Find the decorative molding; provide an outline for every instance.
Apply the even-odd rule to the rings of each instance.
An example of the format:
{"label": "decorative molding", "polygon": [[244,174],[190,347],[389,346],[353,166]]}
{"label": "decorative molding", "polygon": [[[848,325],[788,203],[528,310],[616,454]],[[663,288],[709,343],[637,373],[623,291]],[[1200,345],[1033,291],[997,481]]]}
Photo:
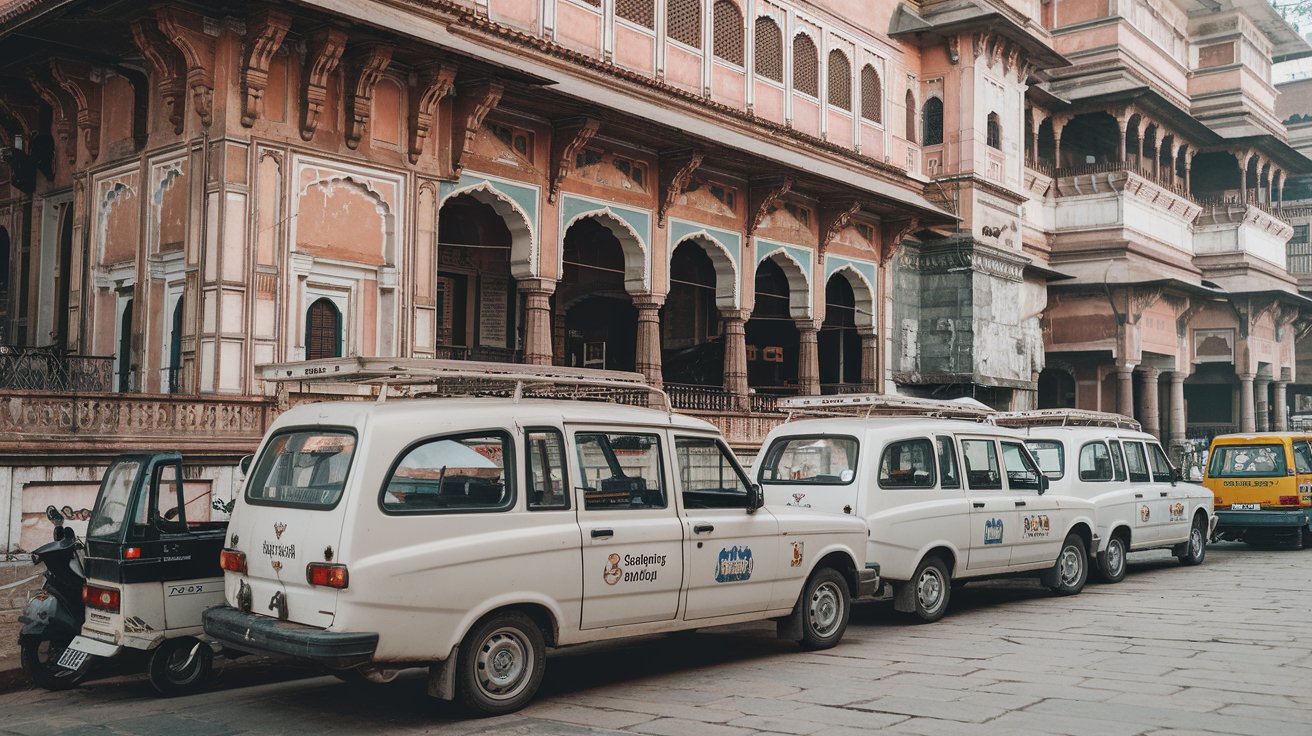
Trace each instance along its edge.
{"label": "decorative molding", "polygon": [[575,156],[595,135],[599,129],[600,121],[595,118],[571,118],[558,123],[553,127],[551,163],[551,177],[547,202],[555,204],[561,185],[573,169]]}
{"label": "decorative molding", "polygon": [[242,103],[241,124],[246,127],[252,127],[255,121],[263,112],[263,103],[268,80],[268,70],[273,55],[281,46],[292,23],[291,17],[274,9],[265,9],[252,16],[248,23],[245,38],[246,52],[241,71]]}
{"label": "decorative molding", "polygon": [[346,143],[351,150],[357,148],[368,127],[372,109],[372,97],[375,86],[391,62],[394,51],[393,47],[380,44],[371,44],[364,47],[360,53],[353,55],[348,67],[355,81],[353,89],[347,98],[347,122]]}
{"label": "decorative molding", "polygon": [[410,90],[410,129],[408,151],[409,160],[412,165],[418,163],[426,141],[435,123],[439,103],[452,91],[456,75],[456,68],[437,63],[422,70],[418,75],[418,85]]}
{"label": "decorative molding", "polygon": [[93,71],[89,64],[67,60],[51,59],[50,70],[55,80],[71,97],[76,108],[76,121],[77,129],[90,156],[94,161],[99,154],[101,113],[102,105],[102,84],[97,81],[92,81]]}
{"label": "decorative molding", "polygon": [[57,91],[58,86],[49,75],[49,69],[40,67],[28,67],[26,72],[30,85],[36,93],[54,111],[54,120],[52,124],[52,131],[58,145],[65,153],[67,162],[72,166],[76,161],[76,147],[73,135],[76,116],[76,108],[70,104],[66,98]]}
{"label": "decorative molding", "polygon": [[466,155],[472,154],[474,140],[486,116],[499,102],[504,91],[504,86],[500,81],[493,79],[486,79],[463,86],[458,90],[452,122],[453,145],[451,151],[451,175],[456,176],[460,175]]}
{"label": "decorative molding", "polygon": [[661,173],[660,196],[657,220],[658,227],[664,227],[669,210],[691,181],[693,175],[703,162],[705,154],[695,150],[676,155],[662,156],[659,162]]}
{"label": "decorative molding", "polygon": [[880,261],[881,265],[885,264],[898,249],[904,239],[912,233],[920,229],[921,225],[919,218],[912,217],[904,219],[886,220],[882,222]]}
{"label": "decorative molding", "polygon": [[327,87],[331,75],[337,69],[345,49],[347,38],[346,32],[331,28],[321,28],[312,35],[305,63],[301,100],[301,112],[300,135],[303,140],[309,141],[313,138],[319,123],[319,118],[327,98]]}
{"label": "decorative molding", "polygon": [[758,187],[749,186],[749,215],[750,219],[746,231],[748,238],[752,237],[770,211],[792,188],[794,184],[794,179],[788,175],[779,179],[775,183]]}
{"label": "decorative molding", "polygon": [[819,262],[823,264],[828,247],[841,231],[848,226],[852,219],[860,210],[862,206],[858,200],[853,200],[845,206],[834,208],[821,207],[821,223],[822,227],[818,252]]}
{"label": "decorative molding", "polygon": [[204,19],[199,15],[173,7],[161,7],[155,12],[159,30],[164,36],[181,54],[186,66],[186,81],[191,93],[195,109],[204,127],[208,128],[212,122],[213,91],[214,39],[204,31]]}

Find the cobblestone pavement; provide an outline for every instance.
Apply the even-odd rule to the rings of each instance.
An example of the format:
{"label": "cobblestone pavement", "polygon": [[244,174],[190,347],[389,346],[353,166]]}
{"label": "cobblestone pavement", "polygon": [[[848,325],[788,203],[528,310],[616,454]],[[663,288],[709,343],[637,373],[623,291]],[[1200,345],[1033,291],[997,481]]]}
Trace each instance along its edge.
{"label": "cobblestone pavement", "polygon": [[421,679],[380,686],[352,686],[287,667],[246,665],[229,668],[212,692],[176,700],[155,699],[143,678],[122,677],[92,682],[71,693],[17,692],[0,695],[0,734],[233,734],[237,733],[394,734],[687,734],[725,736],[762,732],[837,736],[875,731],[906,734],[1164,734],[1210,732],[1232,734],[1312,734],[1312,552],[1257,551],[1238,545],[1219,545],[1201,568],[1183,568],[1161,552],[1132,557],[1130,575],[1118,586],[1092,585],[1075,598],[1055,598],[1030,581],[1014,580],[972,585],[954,592],[950,615],[934,626],[909,625],[885,603],[858,606],[844,644],[824,653],[806,653],[772,638],[769,627],[752,626],[565,650],[551,657],[542,694],[521,714],[490,720],[464,720],[455,706],[426,700]]}

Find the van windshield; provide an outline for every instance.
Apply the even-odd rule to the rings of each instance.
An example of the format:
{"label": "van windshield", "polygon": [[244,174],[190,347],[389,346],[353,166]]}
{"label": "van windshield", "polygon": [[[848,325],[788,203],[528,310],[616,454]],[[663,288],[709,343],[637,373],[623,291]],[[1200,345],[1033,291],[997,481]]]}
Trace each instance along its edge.
{"label": "van windshield", "polygon": [[341,496],[356,445],[355,435],[347,431],[314,429],[283,431],[270,440],[260,457],[248,483],[246,496],[249,501],[259,504],[313,508],[332,508]]}
{"label": "van windshield", "polygon": [[855,478],[858,444],[853,437],[790,437],[777,439],[771,446],[761,467],[759,482],[777,484],[809,484],[818,485],[851,483]]}
{"label": "van windshield", "polygon": [[[107,471],[89,521],[87,533],[87,538],[118,538],[119,532],[123,529],[129,515],[128,504],[132,501],[131,496],[134,483],[141,468],[140,462],[133,460],[123,460],[114,463]],[[137,502],[137,515],[142,516],[134,523],[145,523],[144,515],[145,507],[143,503]]]}
{"label": "van windshield", "polygon": [[1269,477],[1286,475],[1286,460],[1283,446],[1278,444],[1264,445],[1222,445],[1214,448],[1208,469],[1208,476],[1214,478]]}

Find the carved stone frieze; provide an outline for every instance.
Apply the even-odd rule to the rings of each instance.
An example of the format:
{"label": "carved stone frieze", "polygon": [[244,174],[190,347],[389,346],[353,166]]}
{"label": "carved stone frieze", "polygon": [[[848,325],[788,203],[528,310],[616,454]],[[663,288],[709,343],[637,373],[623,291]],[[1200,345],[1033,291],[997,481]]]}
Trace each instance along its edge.
{"label": "carved stone frieze", "polygon": [[231,400],[134,397],[130,395],[89,397],[39,393],[12,393],[0,399],[0,436],[59,438],[69,440],[105,438],[159,438],[224,439],[257,441],[273,417],[271,402],[255,400]]}
{"label": "carved stone frieze", "polygon": [[690,151],[680,155],[662,156],[660,161],[661,173],[661,197],[658,212],[658,226],[664,226],[668,212],[686,188],[704,159],[704,154],[699,151]]}
{"label": "carved stone frieze", "polygon": [[241,124],[250,128],[263,111],[263,104],[271,59],[281,46],[292,23],[291,17],[275,9],[264,9],[253,16],[247,24],[245,38],[245,54],[241,71],[242,101]]}
{"label": "carved stone frieze", "polygon": [[348,113],[346,141],[349,148],[355,149],[367,130],[372,107],[373,90],[390,63],[393,55],[393,47],[379,44],[370,44],[354,55],[348,66],[354,79],[354,84],[347,99]]}
{"label": "carved stone frieze", "polygon": [[966,269],[1010,281],[1018,282],[1023,280],[1023,271],[1029,260],[969,239],[956,239],[942,244],[929,244],[916,250],[904,249],[899,261],[901,266],[925,273],[941,273]]}
{"label": "carved stone frieze", "polygon": [[554,126],[552,139],[551,178],[548,197],[548,203],[555,203],[562,184],[573,169],[575,157],[596,134],[601,122],[595,118],[572,118],[559,122]]}
{"label": "carved stone frieze", "polygon": [[438,63],[421,70],[417,73],[418,86],[411,90],[410,99],[409,127],[410,131],[408,153],[411,164],[416,164],[422,154],[425,143],[435,123],[438,106],[442,99],[452,91],[456,75],[456,68]]}

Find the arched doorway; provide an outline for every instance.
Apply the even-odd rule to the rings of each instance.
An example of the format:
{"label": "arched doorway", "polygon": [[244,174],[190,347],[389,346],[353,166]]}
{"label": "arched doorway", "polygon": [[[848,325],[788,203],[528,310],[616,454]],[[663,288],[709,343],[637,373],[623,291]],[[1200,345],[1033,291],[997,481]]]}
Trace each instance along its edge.
{"label": "arched doorway", "polygon": [[861,337],[858,332],[856,296],[852,284],[843,275],[836,273],[829,278],[826,287],[826,306],[825,317],[818,335],[819,367],[822,393],[842,393],[848,384],[860,384],[862,375]]}
{"label": "arched doorway", "polygon": [[511,271],[512,234],[504,218],[490,205],[468,193],[449,198],[439,212],[439,233],[437,293],[437,357],[512,362],[519,360],[520,352],[518,293]]}
{"label": "arched doorway", "polygon": [[693,240],[685,240],[676,246],[670,261],[670,286],[667,298],[661,312],[663,380],[667,383],[721,387],[724,381],[724,347],[717,297],[717,275],[715,265],[703,246]]}
{"label": "arched doorway", "polygon": [[615,233],[595,217],[587,217],[577,221],[568,228],[564,236],[562,276],[554,297],[554,326],[556,363],[569,366],[631,371],[636,370],[637,311],[626,288],[626,261],[624,249]]}
{"label": "arched doorway", "polygon": [[305,344],[306,360],[341,357],[343,340],[341,312],[331,299],[323,297],[313,302],[307,311],[305,332]]}
{"label": "arched doorway", "polygon": [[1074,377],[1068,371],[1049,367],[1044,369],[1040,374],[1038,382],[1038,408],[1042,409],[1059,408],[1076,408],[1076,385]]}
{"label": "arched doorway", "polygon": [[798,393],[800,336],[793,314],[792,285],[783,267],[773,258],[766,258],[758,265],[755,276],[755,302],[751,316],[745,326],[747,351],[748,385],[760,393],[788,395]]}

